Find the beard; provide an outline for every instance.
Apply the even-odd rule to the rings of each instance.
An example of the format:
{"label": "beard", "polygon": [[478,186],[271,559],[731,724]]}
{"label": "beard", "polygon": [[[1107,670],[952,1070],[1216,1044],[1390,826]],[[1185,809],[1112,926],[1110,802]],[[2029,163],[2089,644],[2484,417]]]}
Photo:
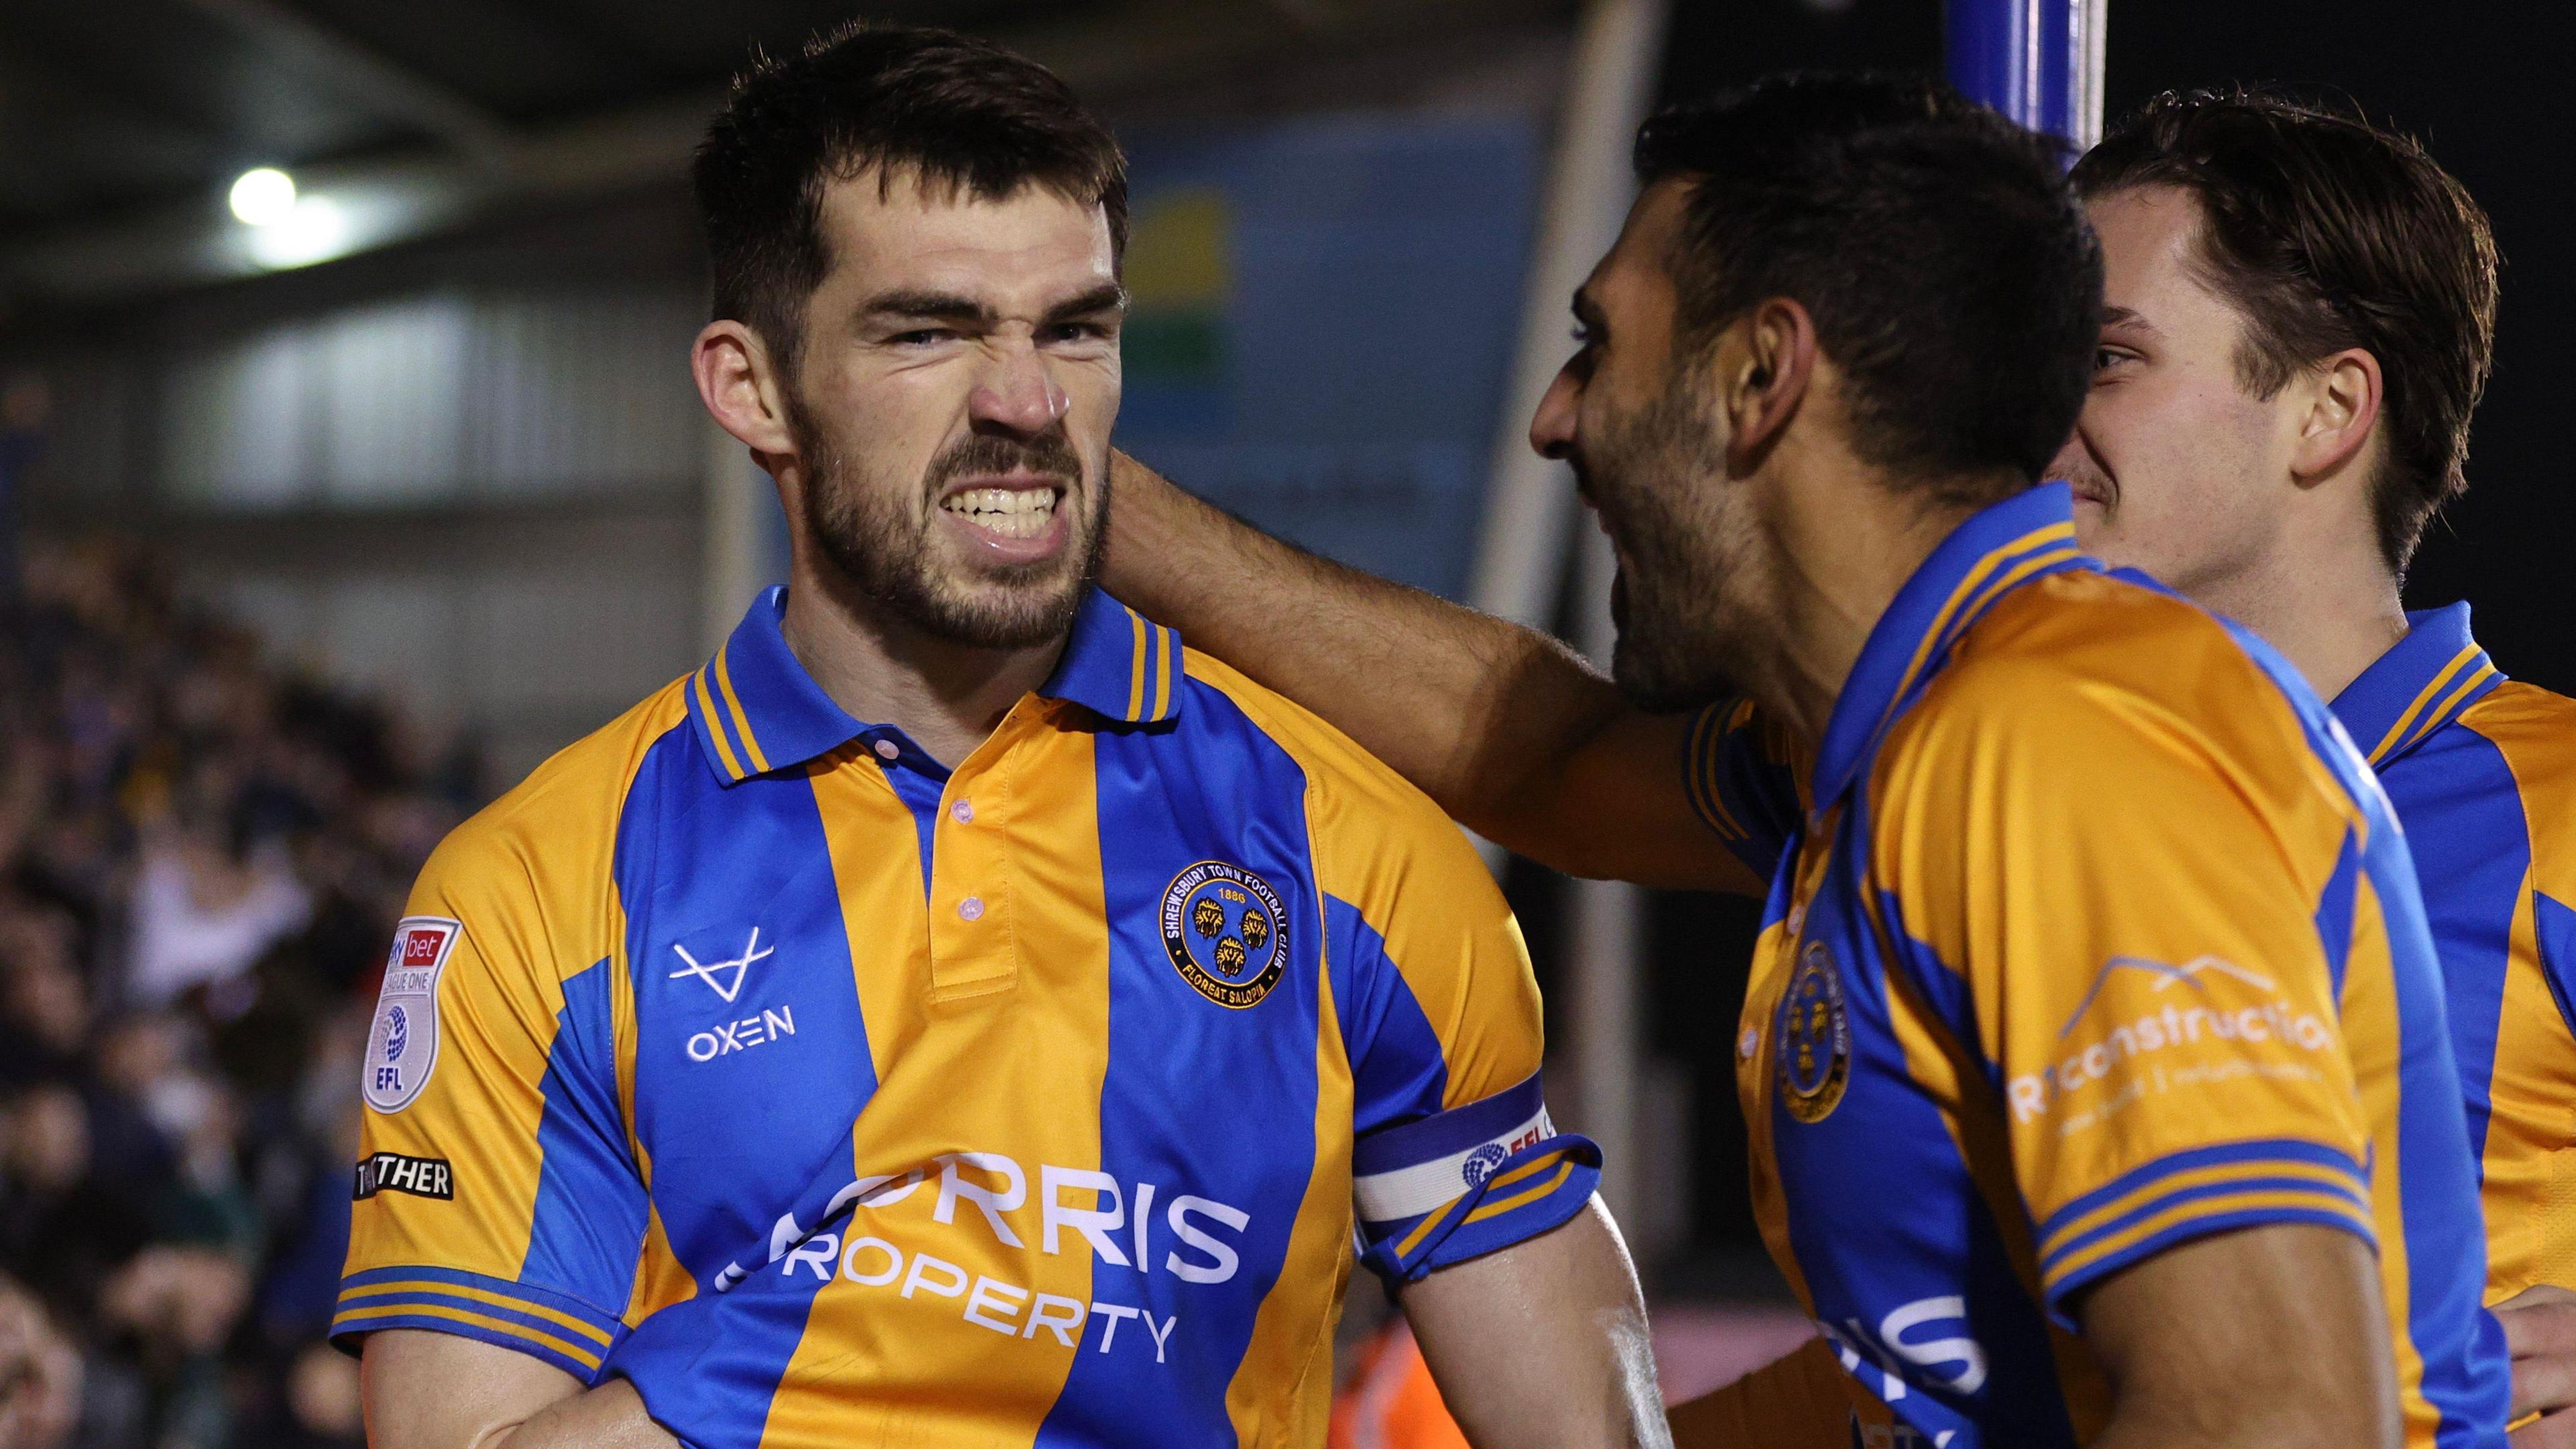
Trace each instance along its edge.
{"label": "beard", "polygon": [[[1030,438],[973,433],[935,458],[916,487],[907,489],[875,476],[797,401],[791,416],[805,470],[802,513],[808,535],[826,560],[869,600],[932,637],[980,649],[1026,649],[1064,638],[1098,573],[1105,536],[1107,469],[1087,471],[1060,426]],[[940,526],[938,501],[958,477],[1024,471],[1060,480],[1059,510],[1067,511],[1068,547],[1053,558],[1025,564],[981,565],[950,558],[935,532]]]}
{"label": "beard", "polygon": [[1738,661],[1746,658],[1748,609],[1743,605],[1755,569],[1752,521],[1742,488],[1729,479],[1720,434],[1701,413],[1692,378],[1685,372],[1655,402],[1596,431],[1572,462],[1616,547],[1621,566],[1613,584],[1612,613],[1618,629],[1612,677],[1625,696],[1644,709],[1661,713],[1698,707],[1736,688]]}

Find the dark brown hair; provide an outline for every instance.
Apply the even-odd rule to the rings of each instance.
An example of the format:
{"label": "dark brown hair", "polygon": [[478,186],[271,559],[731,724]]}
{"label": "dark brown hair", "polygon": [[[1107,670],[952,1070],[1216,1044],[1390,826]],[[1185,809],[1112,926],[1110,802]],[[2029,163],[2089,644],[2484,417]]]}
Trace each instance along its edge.
{"label": "dark brown hair", "polygon": [[1993,501],[1959,481],[2007,470],[2020,488],[2038,479],[2073,427],[2089,386],[2102,289],[2099,247],[2064,176],[2061,148],[1934,80],[1912,75],[1817,73],[1777,76],[1709,103],[1666,110],[1646,123],[1636,143],[1636,168],[1646,183],[1677,176],[1694,182],[1670,267],[1680,296],[1681,335],[1700,347],[1761,299],[1785,295],[1809,311],[1821,348],[1849,380],[1856,445],[1864,459],[1908,473],[1936,494],[1973,505]]}
{"label": "dark brown hair", "polygon": [[1124,253],[1128,198],[1125,162],[1111,134],[1052,71],[988,42],[937,28],[853,23],[817,38],[788,59],[760,57],[733,81],[728,106],[714,118],[694,157],[693,176],[708,248],[714,317],[741,321],[761,336],[784,368],[792,368],[801,344],[802,309],[831,266],[820,212],[827,183],[877,171],[881,188],[906,173],[926,186],[999,200],[1033,185],[1105,211],[1114,250]]}
{"label": "dark brown hair", "polygon": [[2487,218],[2470,195],[2411,138],[2373,125],[2357,111],[2250,88],[2160,95],[2079,162],[2072,177],[2088,199],[2137,186],[2177,186],[2199,202],[2204,276],[2246,319],[2236,370],[2248,391],[2269,398],[2302,370],[2348,347],[2370,351],[2382,368],[2387,457],[2371,495],[2383,558],[2401,578],[2428,520],[2462,490],[2470,420],[2491,368],[2498,257]]}

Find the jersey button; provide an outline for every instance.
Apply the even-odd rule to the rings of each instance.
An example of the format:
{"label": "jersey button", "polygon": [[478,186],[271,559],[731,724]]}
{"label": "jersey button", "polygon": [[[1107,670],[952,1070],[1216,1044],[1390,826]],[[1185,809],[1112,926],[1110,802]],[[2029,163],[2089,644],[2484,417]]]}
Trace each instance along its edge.
{"label": "jersey button", "polygon": [[961,918],[969,922],[979,921],[985,910],[985,903],[978,897],[971,896],[964,899],[959,905],[958,912]]}
{"label": "jersey button", "polygon": [[953,820],[961,824],[971,823],[976,815],[971,801],[961,799],[952,805],[950,813]]}
{"label": "jersey button", "polygon": [[1748,1025],[1741,1032],[1738,1043],[1738,1053],[1740,1058],[1750,1060],[1758,1049],[1759,1041],[1759,1033],[1756,1028]]}
{"label": "jersey button", "polygon": [[896,760],[900,753],[900,747],[890,740],[881,738],[873,743],[873,751],[881,758],[888,761]]}
{"label": "jersey button", "polygon": [[1788,933],[1794,937],[1802,928],[1806,914],[1805,906],[1801,904],[1791,908],[1787,915],[1784,923]]}

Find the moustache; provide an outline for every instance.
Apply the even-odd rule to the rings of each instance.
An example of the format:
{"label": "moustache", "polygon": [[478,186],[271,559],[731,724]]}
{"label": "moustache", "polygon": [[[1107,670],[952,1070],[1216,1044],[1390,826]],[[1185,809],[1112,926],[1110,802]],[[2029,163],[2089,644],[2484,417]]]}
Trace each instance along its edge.
{"label": "moustache", "polygon": [[1062,479],[1068,489],[1082,474],[1082,463],[1060,428],[1026,438],[978,434],[964,439],[933,462],[927,480],[933,498],[943,493],[949,483],[960,477],[1022,471]]}

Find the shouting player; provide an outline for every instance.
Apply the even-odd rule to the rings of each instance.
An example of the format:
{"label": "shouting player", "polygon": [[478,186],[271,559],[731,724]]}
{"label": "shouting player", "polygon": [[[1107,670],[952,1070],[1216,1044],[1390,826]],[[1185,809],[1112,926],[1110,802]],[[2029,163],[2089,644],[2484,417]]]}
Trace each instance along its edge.
{"label": "shouting player", "polygon": [[1463,837],[1432,804],[1334,731],[1093,588],[1119,388],[1125,177],[1115,144],[1056,77],[1023,59],[941,31],[859,28],[748,73],[697,158],[717,317],[697,338],[694,372],[707,408],[775,476],[792,530],[791,584],[760,599],[709,663],[556,758],[439,848],[403,922],[367,1055],[365,1156],[335,1337],[363,1343],[370,1434],[391,1449],[577,1444],[1086,1446],[1316,1443],[1330,1405],[1332,1322],[1355,1256],[1394,1289],[1457,1415],[1483,1446],[1629,1445],[1664,1440],[1633,1271],[1593,1193],[1598,1155],[1550,1127],[1539,1084],[1539,1005],[1517,927]]}
{"label": "shouting player", "polygon": [[[1754,1144],[1755,1201],[1774,1257],[1822,1326],[1848,1395],[1887,1441],[1974,1445],[2498,1445],[2508,1400],[2502,1342],[2482,1307],[2476,1184],[2428,933],[2402,838],[2367,770],[2287,663],[2251,636],[2081,554],[2066,485],[2033,488],[2088,396],[2100,280],[2088,231],[2043,145],[1936,86],[1808,79],[1648,124],[1637,152],[1646,186],[1621,239],[1576,298],[1583,340],[1532,425],[1540,450],[1569,459],[1619,552],[1619,694],[1545,638],[1303,557],[1161,487],[1121,485],[1111,578],[1352,731],[1496,839],[1578,873],[1770,893],[1742,1028],[1729,1032]],[[1195,572],[1220,556],[1255,607],[1198,585]],[[1649,714],[1709,699],[1730,683],[1751,697],[1691,718]],[[1750,1386],[1769,1405],[1804,1391],[1772,1374]],[[2310,470],[2337,464],[2329,440],[2298,456]]]}

